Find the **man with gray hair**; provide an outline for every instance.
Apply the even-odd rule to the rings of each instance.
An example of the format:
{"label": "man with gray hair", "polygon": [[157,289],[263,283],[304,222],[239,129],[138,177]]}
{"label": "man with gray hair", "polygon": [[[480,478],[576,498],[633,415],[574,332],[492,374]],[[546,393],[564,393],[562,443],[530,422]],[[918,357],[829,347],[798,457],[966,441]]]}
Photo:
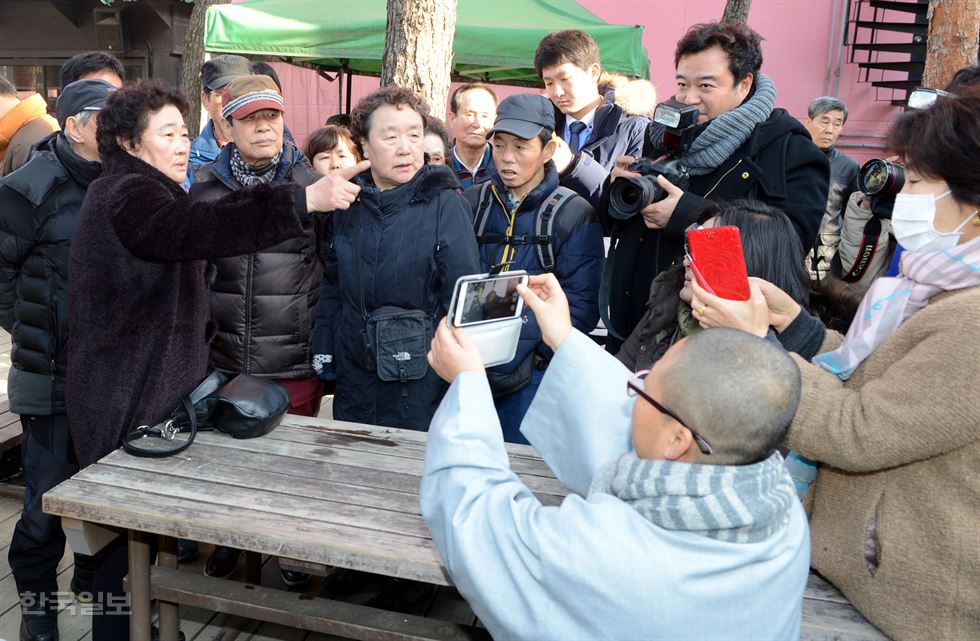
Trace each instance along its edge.
{"label": "man with gray hair", "polygon": [[[567,301],[553,273],[534,277],[520,293],[537,318],[545,342],[556,352],[521,429],[571,494],[558,505],[544,505],[510,469],[481,358],[465,331],[440,322],[428,359],[431,365],[451,386],[431,424],[420,498],[422,513],[451,578],[494,638],[535,639],[601,638],[648,639],[699,638],[754,639],[799,638],[803,594],[809,570],[809,537],[806,518],[776,447],[785,434],[799,404],[801,380],[797,366],[778,345],[743,332],[704,330],[676,343],[651,370],[633,373],[572,326]],[[525,476],[541,474],[525,467]]]}
{"label": "man with gray hair", "polygon": [[812,278],[817,281],[824,281],[829,277],[831,262],[840,241],[843,211],[851,193],[857,189],[857,176],[859,167],[856,161],[839,151],[835,145],[848,118],[848,108],[838,97],[822,96],[813,100],[808,107],[808,118],[804,124],[817,147],[827,155],[830,162],[831,177],[826,210],[820,225],[816,241],[810,254],[809,269]]}

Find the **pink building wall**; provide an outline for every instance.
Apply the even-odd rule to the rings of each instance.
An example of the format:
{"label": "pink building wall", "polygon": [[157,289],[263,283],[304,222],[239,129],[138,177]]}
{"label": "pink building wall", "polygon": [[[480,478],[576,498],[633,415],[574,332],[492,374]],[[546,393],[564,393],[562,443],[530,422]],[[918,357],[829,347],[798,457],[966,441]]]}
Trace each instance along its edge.
{"label": "pink building wall", "polygon": [[[846,0],[753,0],[748,23],[765,38],[763,71],[773,79],[777,88],[777,104],[801,120],[806,118],[806,107],[812,98],[833,92],[835,81],[834,74],[839,53],[841,57],[837,95],[848,105],[850,115],[840,142],[843,150],[860,162],[881,154],[879,149],[853,145],[880,145],[889,123],[901,112],[886,100],[875,100],[875,89],[868,83],[858,83],[858,66],[847,61],[848,49],[839,50],[841,12]],[[674,88],[673,52],[676,42],[690,25],[720,18],[726,0],[578,0],[581,4],[607,22],[625,24],[641,23],[644,27],[644,43],[651,60],[651,78],[661,98],[671,96]],[[337,82],[328,82],[312,71],[285,64],[275,64],[283,82],[287,111],[286,121],[300,143],[330,115],[338,112]],[[354,77],[352,94],[354,102],[378,86],[377,78]],[[501,96],[528,89],[500,87]]]}

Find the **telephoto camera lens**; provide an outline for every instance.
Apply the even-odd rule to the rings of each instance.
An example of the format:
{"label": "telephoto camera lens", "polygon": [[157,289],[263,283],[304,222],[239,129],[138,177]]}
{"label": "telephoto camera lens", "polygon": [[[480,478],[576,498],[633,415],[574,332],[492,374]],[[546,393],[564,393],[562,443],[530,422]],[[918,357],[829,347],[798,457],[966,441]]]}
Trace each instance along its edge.
{"label": "telephoto camera lens", "polygon": [[905,172],[902,166],[880,159],[872,159],[865,163],[859,171],[858,182],[859,189],[867,195],[884,198],[894,195],[901,191],[905,181]]}

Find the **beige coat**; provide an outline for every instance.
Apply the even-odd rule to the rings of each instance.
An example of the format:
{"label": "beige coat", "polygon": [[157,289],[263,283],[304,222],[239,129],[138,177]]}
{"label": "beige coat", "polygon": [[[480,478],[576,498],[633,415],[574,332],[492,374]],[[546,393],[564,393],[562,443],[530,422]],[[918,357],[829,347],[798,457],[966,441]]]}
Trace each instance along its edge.
{"label": "beige coat", "polygon": [[[980,639],[980,367],[980,286],[936,296],[874,351],[845,383],[825,370],[797,358],[803,373],[803,397],[788,436],[789,447],[823,463],[811,492],[812,566],[838,587],[869,620],[894,640],[953,640]],[[833,350],[841,343],[841,336],[829,331],[821,351]]]}

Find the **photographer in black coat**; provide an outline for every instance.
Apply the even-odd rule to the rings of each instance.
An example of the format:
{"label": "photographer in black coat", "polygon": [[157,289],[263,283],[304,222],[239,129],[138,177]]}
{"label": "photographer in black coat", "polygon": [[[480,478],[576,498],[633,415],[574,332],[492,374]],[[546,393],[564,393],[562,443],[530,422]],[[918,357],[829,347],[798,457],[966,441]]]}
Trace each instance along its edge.
{"label": "photographer in black coat", "polygon": [[[607,264],[606,284],[600,302],[610,336],[609,348],[615,352],[621,343],[616,336],[628,336],[643,315],[653,277],[682,258],[686,229],[694,222],[705,200],[727,201],[739,198],[754,198],[786,212],[799,234],[804,251],[812,247],[826,203],[829,186],[829,165],[826,156],[814,145],[806,129],[783,109],[774,109],[775,88],[771,80],[760,72],[762,57],[759,34],[742,23],[712,23],[693,26],[678,43],[675,53],[677,90],[675,98],[679,103],[698,106],[698,123],[683,135],[680,149],[673,148],[671,136],[664,138],[666,127],[653,121],[648,129],[643,153],[645,158],[658,159],[671,152],[689,182],[683,190],[662,176],[656,179],[665,196],[626,220],[609,217],[607,208],[601,208],[607,230],[612,234],[614,249]],[[612,172],[612,179],[641,176],[627,169],[636,159],[624,155]]]}
{"label": "photographer in black coat", "polygon": [[[23,430],[22,455],[25,488],[23,512],[13,531],[8,557],[22,603],[21,639],[46,639],[57,633],[57,566],[64,555],[65,537],[59,518],[41,512],[41,495],[79,470],[68,428],[65,399],[68,322],[68,259],[75,222],[90,184],[102,171],[96,137],[96,114],[115,87],[104,80],[86,79],[68,84],[57,101],[57,118],[62,130],[40,141],[31,160],[0,183],[0,315],[0,325],[12,334],[11,368],[8,383],[10,410],[19,415]],[[90,557],[76,556],[76,568],[71,587],[78,594],[90,593],[93,565]]]}

